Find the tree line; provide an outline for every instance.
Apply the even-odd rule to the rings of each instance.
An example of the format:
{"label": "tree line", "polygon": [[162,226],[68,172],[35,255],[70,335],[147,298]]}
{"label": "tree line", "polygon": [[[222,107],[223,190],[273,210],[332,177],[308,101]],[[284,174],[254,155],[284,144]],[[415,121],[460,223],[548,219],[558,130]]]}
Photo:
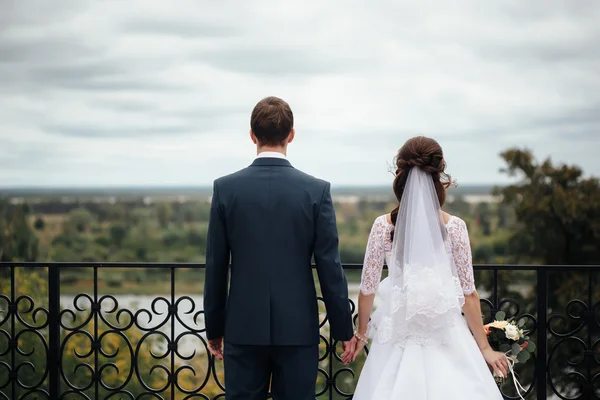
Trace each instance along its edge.
{"label": "tree line", "polygon": [[[31,205],[25,204],[12,204],[6,199],[0,199],[0,261],[140,261],[203,262],[209,208],[208,203],[158,203],[149,207],[140,200],[108,204],[93,203],[77,204],[64,204],[54,201]],[[504,255],[514,262],[544,264],[600,264],[600,185],[597,177],[585,177],[580,167],[562,164],[554,165],[549,158],[538,163],[529,150],[509,149],[501,154],[506,164],[503,172],[514,178],[516,183],[496,189],[495,193],[503,198],[499,206],[481,203],[474,207],[459,198],[447,205],[450,211],[466,219],[469,225],[477,227],[481,239],[473,249],[475,262],[494,262],[493,256]],[[373,216],[386,210],[387,204],[361,204],[358,210],[340,211],[340,236],[349,240],[347,245],[341,240],[343,262],[361,262],[364,249],[360,244],[365,240]],[[493,240],[485,240],[496,232],[505,232]],[[53,228],[50,223],[53,216],[61,216]]]}

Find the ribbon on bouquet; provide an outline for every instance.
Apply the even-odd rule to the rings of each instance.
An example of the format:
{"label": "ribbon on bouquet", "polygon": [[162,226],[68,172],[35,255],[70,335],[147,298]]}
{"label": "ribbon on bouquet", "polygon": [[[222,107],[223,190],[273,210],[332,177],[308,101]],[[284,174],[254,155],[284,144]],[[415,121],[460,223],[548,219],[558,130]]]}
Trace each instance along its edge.
{"label": "ribbon on bouquet", "polygon": [[517,394],[518,395],[520,399],[525,400],[521,393],[521,390],[524,394],[526,391],[522,386],[519,381],[518,382],[517,376],[514,370],[514,366],[515,362],[512,358],[505,354],[506,359],[507,358],[509,369],[509,374],[513,374],[513,381]]}

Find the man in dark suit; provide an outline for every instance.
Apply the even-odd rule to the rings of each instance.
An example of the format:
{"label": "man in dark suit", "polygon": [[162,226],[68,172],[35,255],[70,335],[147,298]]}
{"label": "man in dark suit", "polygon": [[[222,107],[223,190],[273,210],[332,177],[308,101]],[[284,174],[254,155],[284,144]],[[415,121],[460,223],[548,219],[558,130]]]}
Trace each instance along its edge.
{"label": "man in dark suit", "polygon": [[[294,169],[286,157],[287,145],[294,139],[293,114],[288,104],[279,98],[267,97],[256,105],[251,116],[251,138],[257,146],[258,157],[248,168],[218,179],[214,183],[207,244],[204,302],[206,328],[210,352],[219,359],[224,359],[226,400],[241,400],[266,399],[270,383],[274,400],[314,400],[318,366],[319,322],[316,291],[311,265],[313,254],[333,338],[344,343],[344,358],[353,351],[353,333],[346,278],[340,263],[336,219],[330,192],[330,184]],[[227,288],[229,270],[231,274],[229,292]]]}

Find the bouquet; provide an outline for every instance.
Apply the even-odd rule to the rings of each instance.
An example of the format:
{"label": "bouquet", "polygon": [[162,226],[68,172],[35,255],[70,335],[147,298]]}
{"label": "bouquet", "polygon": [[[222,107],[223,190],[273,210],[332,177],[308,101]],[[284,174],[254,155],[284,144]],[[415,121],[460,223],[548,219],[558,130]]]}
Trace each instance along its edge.
{"label": "bouquet", "polygon": [[[512,373],[515,386],[520,397],[520,390],[524,390],[518,381],[513,369],[514,364],[521,363],[525,363],[530,359],[536,348],[535,343],[530,340],[526,332],[523,328],[525,323],[524,320],[515,321],[513,317],[506,320],[506,313],[500,310],[495,316],[495,320],[484,327],[490,346],[496,351],[503,352],[508,357],[510,373]],[[506,377],[499,377],[494,374],[494,378],[498,384],[502,384]]]}

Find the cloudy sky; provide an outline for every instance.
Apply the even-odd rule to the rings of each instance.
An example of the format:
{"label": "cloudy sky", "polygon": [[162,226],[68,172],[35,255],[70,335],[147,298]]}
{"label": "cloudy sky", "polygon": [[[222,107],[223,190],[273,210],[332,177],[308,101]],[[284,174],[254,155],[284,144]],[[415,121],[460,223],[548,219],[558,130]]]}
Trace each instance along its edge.
{"label": "cloudy sky", "polygon": [[0,0],[0,186],[202,185],[251,163],[255,151],[248,135],[250,111],[257,101],[272,94],[288,100],[295,114],[297,137],[288,153],[295,166],[338,184],[389,184],[388,166],[398,148],[411,136],[422,134],[437,138],[445,150],[450,172],[461,183],[502,183],[507,179],[497,171],[502,165],[498,153],[511,146],[529,147],[540,158],[551,156],[555,161],[578,164],[589,174],[600,175],[600,4],[597,0],[423,1],[306,0],[294,2],[266,0],[53,0]]}

